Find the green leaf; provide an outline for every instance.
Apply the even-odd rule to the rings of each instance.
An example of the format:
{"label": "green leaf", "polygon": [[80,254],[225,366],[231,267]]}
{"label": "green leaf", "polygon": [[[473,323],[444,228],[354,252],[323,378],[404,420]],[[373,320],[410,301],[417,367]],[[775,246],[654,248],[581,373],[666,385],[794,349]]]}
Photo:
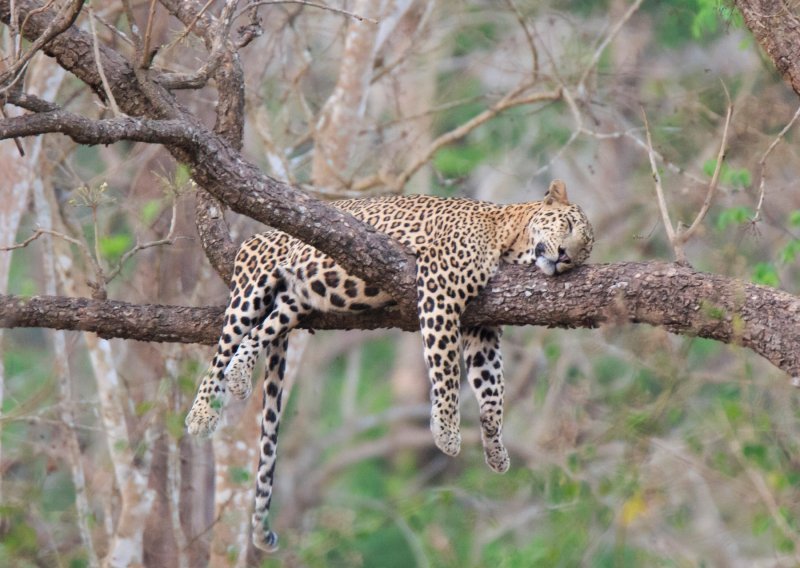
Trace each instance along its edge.
{"label": "green leaf", "polygon": [[[720,172],[719,178],[723,184],[734,187],[738,189],[742,189],[748,187],[752,184],[752,176],[750,172],[747,168],[736,169],[731,167],[727,164],[723,163]],[[703,167],[704,174],[711,178],[716,168],[717,161],[712,159],[704,162]]]}
{"label": "green leaf", "polygon": [[761,262],[755,265],[752,272],[752,278],[753,282],[773,287],[778,287],[780,283],[776,268],[773,264]]}
{"label": "green leaf", "polygon": [[148,226],[154,222],[162,210],[162,199],[152,199],[145,203],[140,212],[140,216],[142,223]]}
{"label": "green leaf", "polygon": [[800,240],[792,240],[780,251],[779,256],[780,262],[784,264],[788,264],[794,262],[798,255],[800,255]]}
{"label": "green leaf", "polygon": [[145,400],[138,403],[135,407],[135,413],[137,417],[141,417],[148,412],[155,406],[153,402]]}
{"label": "green leaf", "polygon": [[738,206],[723,210],[717,219],[716,226],[718,230],[722,231],[732,225],[742,224],[750,220],[754,216],[754,212],[750,208],[743,206]]}
{"label": "green leaf", "polygon": [[460,177],[468,174],[485,159],[486,153],[478,145],[472,144],[467,145],[456,145],[441,148],[434,157],[434,166],[446,177]]}
{"label": "green leaf", "polygon": [[111,260],[118,260],[126,251],[130,249],[133,243],[133,239],[131,235],[126,233],[122,233],[118,234],[101,237],[99,245],[100,251],[103,256]]}
{"label": "green leaf", "polygon": [[188,183],[191,178],[189,168],[183,164],[178,164],[176,168],[174,180],[176,185],[180,187]]}
{"label": "green leaf", "polygon": [[184,432],[184,419],[183,414],[174,412],[168,412],[165,418],[165,423],[166,429],[170,436],[177,440],[183,436]]}
{"label": "green leaf", "polygon": [[251,475],[249,471],[242,467],[235,466],[231,466],[228,471],[229,477],[232,482],[236,484],[242,484],[249,483],[251,479]]}
{"label": "green leaf", "polygon": [[792,226],[796,227],[800,227],[800,210],[795,210],[790,213],[789,218],[789,224]]}

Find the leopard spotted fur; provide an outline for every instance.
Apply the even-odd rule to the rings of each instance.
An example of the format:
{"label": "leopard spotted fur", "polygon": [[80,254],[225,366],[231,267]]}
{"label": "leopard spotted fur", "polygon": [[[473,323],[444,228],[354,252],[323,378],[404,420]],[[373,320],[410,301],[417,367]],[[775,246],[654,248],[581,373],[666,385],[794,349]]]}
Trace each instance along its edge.
{"label": "leopard spotted fur", "polygon": [[[459,406],[460,362],[463,356],[468,382],[478,400],[485,461],[496,472],[508,470],[509,456],[501,440],[504,390],[499,327],[462,327],[459,319],[468,302],[480,293],[501,263],[535,264],[549,277],[567,271],[587,259],[593,244],[593,229],[580,207],[569,202],[563,182],[555,180],[541,201],[504,206],[462,198],[445,199],[428,196],[399,196],[338,201],[333,204],[396,239],[416,255],[418,311],[424,354],[431,384],[431,429],[436,447],[454,457],[460,450]],[[276,547],[277,535],[269,529],[267,519],[272,493],[280,416],[285,405],[282,388],[289,331],[312,311],[357,312],[393,303],[388,294],[341,269],[332,258],[281,231],[272,229],[248,239],[239,249],[231,283],[231,292],[217,351],[202,381],[186,423],[191,434],[208,435],[214,431],[229,395],[244,399],[251,393],[251,375],[259,353],[266,352],[266,371],[255,506],[253,516],[253,540],[257,547],[270,551]]]}

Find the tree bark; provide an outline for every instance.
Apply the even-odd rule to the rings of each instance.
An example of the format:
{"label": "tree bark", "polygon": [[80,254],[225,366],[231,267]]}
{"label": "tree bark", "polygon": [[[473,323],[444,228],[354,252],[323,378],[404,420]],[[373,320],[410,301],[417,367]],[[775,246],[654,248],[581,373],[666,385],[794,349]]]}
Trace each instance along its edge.
{"label": "tree bark", "polygon": [[[147,119],[120,118],[97,122],[58,110],[29,116],[27,125],[15,119],[0,122],[0,137],[41,132],[67,132],[82,143],[102,143],[125,138],[162,143],[180,160],[191,166],[194,179],[216,198],[236,211],[293,235],[334,257],[345,269],[381,287],[398,301],[399,310],[375,312],[357,317],[319,315],[306,322],[312,328],[397,327],[416,330],[413,257],[383,233],[266,175],[243,159],[236,146],[209,129],[175,103],[172,94],[151,81],[141,83],[128,62],[110,48],[100,50],[105,74],[124,111]],[[674,332],[698,335],[750,347],[796,378],[799,374],[798,299],[783,292],[748,284],[677,265],[629,263],[588,267],[549,281],[531,268],[505,267],[465,315],[465,325],[477,323],[592,327],[609,320],[659,324]],[[100,302],[63,298],[35,298],[27,300],[3,296],[0,326],[30,325],[95,331],[104,336],[156,341],[213,342],[220,323],[220,308],[199,309],[158,306],[135,306],[121,302]],[[88,35],[73,26],[47,44],[45,51],[104,97]],[[43,33],[51,17],[45,9],[29,17],[23,31],[30,40]],[[24,15],[41,6],[38,1],[19,0],[15,3]],[[0,0],[0,19],[9,22],[9,1]]]}
{"label": "tree bark", "polygon": [[[623,263],[586,265],[554,278],[543,276],[535,267],[506,265],[496,274],[482,294],[469,305],[462,320],[465,325],[534,325],[569,328],[592,328],[606,324],[644,323],[663,327],[673,333],[707,338],[748,347],[794,378],[800,377],[800,298],[783,291],[714,274],[698,272],[685,265],[660,262],[629,262]],[[151,341],[215,343],[222,323],[223,307],[190,308],[181,306],[137,305],[115,301],[99,301],[82,298],[35,297],[28,299],[0,295],[0,327],[43,327],[92,331],[102,336]],[[303,327],[313,329],[370,329],[396,327],[408,331],[417,331],[418,323],[415,315],[404,315],[397,310],[385,309],[356,315],[316,314],[305,321]]]}
{"label": "tree bark", "polygon": [[736,0],[735,5],[742,13],[745,24],[772,60],[780,74],[792,87],[795,92],[800,96],[800,18],[785,0]]}

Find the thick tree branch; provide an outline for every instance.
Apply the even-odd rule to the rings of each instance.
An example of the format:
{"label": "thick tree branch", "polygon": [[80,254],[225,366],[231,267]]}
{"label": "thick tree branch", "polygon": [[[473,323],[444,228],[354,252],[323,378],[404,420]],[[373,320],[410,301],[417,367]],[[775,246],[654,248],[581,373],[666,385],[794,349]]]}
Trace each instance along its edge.
{"label": "thick tree branch", "polygon": [[792,8],[785,0],[735,0],[736,7],[741,11],[746,25],[769,56],[784,79],[788,81],[796,93],[800,96],[800,19],[796,12],[796,7]]}
{"label": "thick tree branch", "polygon": [[[175,113],[195,135],[192,140],[198,143],[192,151],[173,145],[166,146],[177,159],[190,166],[195,181],[211,194],[233,210],[291,234],[329,254],[352,273],[380,286],[398,300],[399,307],[406,312],[415,312],[414,303],[409,301],[414,284],[414,258],[393,240],[364,223],[264,174],[252,164],[246,161],[231,144],[175,105],[167,110],[162,106],[173,98],[166,90],[157,91],[157,85],[141,85],[128,62],[110,49],[101,49],[104,71],[124,113],[162,118]],[[56,58],[60,64],[102,95],[103,89],[93,61],[91,36],[72,27],[46,45],[45,52]],[[23,30],[29,40],[34,40],[46,27],[49,19],[38,13]],[[17,6],[24,14],[38,7],[40,3],[29,0],[17,0]],[[0,0],[0,21],[9,22],[9,0]],[[142,91],[146,86],[150,92],[145,96]]]}
{"label": "thick tree branch", "polygon": [[[58,110],[2,122],[7,136],[46,131],[63,132],[84,143],[106,143],[123,138],[163,143],[180,160],[192,167],[193,177],[215,197],[236,211],[292,234],[336,258],[348,270],[376,284],[394,296],[405,310],[352,317],[320,316],[307,322],[313,328],[398,327],[415,330],[413,257],[388,237],[355,219],[263,174],[253,165],[245,161],[233,145],[172,103],[171,94],[154,84],[142,85],[126,60],[107,48],[100,50],[109,84],[125,113],[158,118],[175,115],[176,120],[115,119],[95,122]],[[709,274],[701,274],[681,265],[627,263],[586,267],[555,279],[546,279],[530,268],[505,267],[465,314],[464,324],[482,323],[574,327],[592,327],[607,321],[629,321],[663,326],[672,332],[706,337],[751,348],[794,377],[800,376],[800,299],[780,291]],[[219,325],[220,309],[208,311],[83,300],[3,298],[0,326],[47,326],[68,329],[90,329],[107,336],[166,341],[214,341]],[[72,27],[48,43],[43,49],[102,96],[102,86],[93,61],[90,36]],[[46,29],[49,19],[41,13],[31,17],[24,31],[32,41]],[[30,0],[16,0],[25,13],[41,4]],[[8,22],[8,0],[0,0],[0,19]]]}
{"label": "thick tree branch", "polygon": [[0,139],[25,136],[31,136],[47,133],[60,133],[68,136],[77,143],[86,145],[109,144],[121,141],[132,141],[171,145],[181,148],[190,148],[198,133],[183,121],[177,120],[156,120],[128,117],[94,120],[64,110],[55,110],[47,112],[31,114],[8,118],[0,122]]}
{"label": "thick tree branch", "polygon": [[[463,317],[464,325],[488,324],[525,325],[572,328],[581,327],[592,328],[604,324],[643,323],[663,327],[673,333],[707,338],[748,347],[794,378],[800,375],[800,298],[773,288],[751,284],[719,275],[698,272],[687,266],[660,262],[588,265],[554,278],[545,277],[533,267],[504,266],[487,288],[468,308]],[[0,327],[45,327],[94,331],[102,336],[151,341],[215,343],[221,326],[223,309],[219,307],[193,308],[173,306],[137,305],[120,302],[72,298],[0,296]],[[410,331],[418,329],[417,317],[392,310],[382,310],[356,315],[317,314],[305,322],[306,327],[316,329],[369,329],[395,327]]]}

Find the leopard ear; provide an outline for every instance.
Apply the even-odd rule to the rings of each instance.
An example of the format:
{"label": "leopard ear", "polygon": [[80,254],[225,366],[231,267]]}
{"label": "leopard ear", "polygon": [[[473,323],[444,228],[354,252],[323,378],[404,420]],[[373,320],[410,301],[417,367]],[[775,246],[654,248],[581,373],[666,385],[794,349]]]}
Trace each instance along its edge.
{"label": "leopard ear", "polygon": [[565,183],[561,180],[556,179],[552,181],[545,195],[544,202],[545,205],[552,205],[555,203],[559,203],[565,205],[569,204]]}

